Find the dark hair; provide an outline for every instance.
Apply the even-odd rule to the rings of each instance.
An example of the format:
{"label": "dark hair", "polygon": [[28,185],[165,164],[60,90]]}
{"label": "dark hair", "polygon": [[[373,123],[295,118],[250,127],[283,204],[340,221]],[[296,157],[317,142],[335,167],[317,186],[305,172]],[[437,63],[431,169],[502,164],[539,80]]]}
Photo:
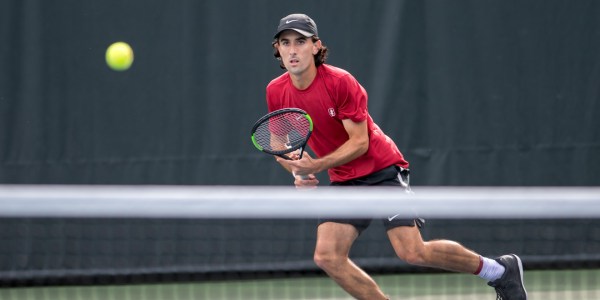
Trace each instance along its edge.
{"label": "dark hair", "polygon": [[[328,49],[323,43],[322,46],[319,50],[314,56],[315,62],[316,67],[317,67],[325,63],[328,56]],[[285,67],[282,60],[281,61],[281,56],[278,50],[275,46],[278,42],[278,38],[276,38],[272,43],[274,57],[279,61],[279,66],[283,69],[285,69]],[[320,40],[318,37],[314,36],[311,37],[313,43],[314,43]]]}

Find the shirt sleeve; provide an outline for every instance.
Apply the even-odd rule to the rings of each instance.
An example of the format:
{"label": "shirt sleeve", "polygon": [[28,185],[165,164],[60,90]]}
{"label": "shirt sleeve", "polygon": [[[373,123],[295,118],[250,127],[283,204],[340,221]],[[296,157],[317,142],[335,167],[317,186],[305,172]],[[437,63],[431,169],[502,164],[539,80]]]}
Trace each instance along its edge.
{"label": "shirt sleeve", "polygon": [[348,75],[341,77],[336,87],[336,97],[335,101],[338,109],[338,117],[341,119],[350,119],[355,122],[361,122],[366,120],[368,113],[367,108],[368,96],[366,91],[358,82],[354,77],[348,74]]}
{"label": "shirt sleeve", "polygon": [[266,89],[266,102],[268,110],[268,112],[270,112],[274,110],[273,108],[273,104],[272,97],[270,91],[269,85]]}
{"label": "shirt sleeve", "polygon": [[269,113],[282,108],[282,104],[279,96],[281,93],[274,88],[267,88],[266,99],[267,109]]}

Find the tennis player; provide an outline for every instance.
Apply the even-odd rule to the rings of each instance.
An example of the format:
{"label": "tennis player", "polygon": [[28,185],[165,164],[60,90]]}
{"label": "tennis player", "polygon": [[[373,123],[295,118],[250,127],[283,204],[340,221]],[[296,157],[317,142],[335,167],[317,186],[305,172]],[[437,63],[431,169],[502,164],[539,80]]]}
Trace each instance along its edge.
{"label": "tennis player", "polygon": [[[295,176],[295,185],[299,187],[314,187],[319,183],[314,174],[327,170],[332,186],[393,185],[410,192],[408,163],[393,141],[381,130],[368,113],[366,91],[352,75],[345,70],[326,64],[327,48],[319,38],[316,23],[305,14],[291,14],[281,19],[272,44],[275,57],[286,72],[269,83],[266,92],[268,111],[291,107],[296,107],[305,110],[313,119],[315,127],[308,144],[317,157],[306,154],[300,160],[288,160],[277,158],[278,162]],[[495,259],[483,257],[456,242],[447,240],[423,241],[419,228],[425,225],[421,218],[404,219],[391,215],[383,220],[390,241],[398,257],[410,264],[478,275],[497,291],[498,299],[513,300],[528,299],[523,283],[523,270],[520,258],[514,254],[504,255]],[[388,299],[373,279],[349,259],[349,252],[355,240],[372,220],[356,219],[320,219],[317,231],[317,239],[314,257],[315,263],[349,294],[358,299]],[[303,179],[299,175],[309,176]]]}

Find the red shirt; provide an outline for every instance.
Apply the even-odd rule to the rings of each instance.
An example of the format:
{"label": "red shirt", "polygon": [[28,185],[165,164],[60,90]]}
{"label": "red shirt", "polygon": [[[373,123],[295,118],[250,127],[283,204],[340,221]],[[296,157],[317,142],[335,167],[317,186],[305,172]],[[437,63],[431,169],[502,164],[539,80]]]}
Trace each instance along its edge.
{"label": "red shirt", "polygon": [[314,129],[308,144],[317,156],[322,157],[336,150],[348,140],[348,135],[342,123],[342,119],[350,119],[355,122],[361,122],[367,120],[369,139],[369,147],[366,153],[350,162],[328,170],[329,177],[332,182],[341,182],[362,177],[392,165],[398,165],[407,169],[408,164],[395,144],[374,122],[368,113],[367,107],[368,97],[366,91],[351,74],[342,69],[327,65],[322,65],[317,68],[317,75],[309,87],[304,90],[299,90],[293,86],[290,76],[287,72],[271,81],[267,86],[266,97],[269,112],[279,109],[293,107],[303,109],[310,115],[314,125]]}

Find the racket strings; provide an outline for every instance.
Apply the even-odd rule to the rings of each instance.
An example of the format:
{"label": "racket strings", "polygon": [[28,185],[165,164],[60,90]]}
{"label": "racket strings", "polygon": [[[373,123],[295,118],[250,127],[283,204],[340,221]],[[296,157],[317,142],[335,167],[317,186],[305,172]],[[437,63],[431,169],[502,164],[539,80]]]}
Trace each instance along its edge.
{"label": "racket strings", "polygon": [[285,152],[291,149],[296,149],[302,146],[308,137],[310,126],[310,122],[303,114],[296,112],[288,112],[272,116],[258,126],[254,134],[254,137],[257,143],[266,150],[278,152]]}

